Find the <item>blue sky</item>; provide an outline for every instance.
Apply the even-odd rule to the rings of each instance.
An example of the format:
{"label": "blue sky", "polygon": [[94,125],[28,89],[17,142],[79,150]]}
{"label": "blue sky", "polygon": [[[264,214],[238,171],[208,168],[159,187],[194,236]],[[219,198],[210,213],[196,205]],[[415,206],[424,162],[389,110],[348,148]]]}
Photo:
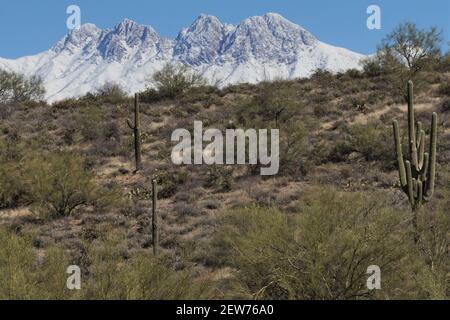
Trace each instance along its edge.
{"label": "blue sky", "polygon": [[[71,3],[81,7],[82,23],[93,23],[102,28],[112,27],[124,18],[129,18],[138,22],[153,26],[160,35],[174,38],[180,29],[188,25],[201,13],[216,15],[221,21],[235,24],[247,17],[272,12],[277,12],[308,30],[322,41],[366,54],[374,52],[379,41],[397,24],[406,21],[414,21],[421,27],[437,26],[443,30],[444,42],[449,41],[450,23],[450,0],[430,0],[426,1],[398,0],[192,0],[129,0],[125,1],[113,0],[41,0],[37,1],[21,0],[0,0],[0,58],[16,58],[21,56],[35,54],[48,49],[67,33],[66,22],[67,18],[66,9]],[[366,26],[367,15],[366,10],[371,3],[380,6],[382,15],[382,30],[369,30]],[[448,48],[444,43],[443,50]]]}

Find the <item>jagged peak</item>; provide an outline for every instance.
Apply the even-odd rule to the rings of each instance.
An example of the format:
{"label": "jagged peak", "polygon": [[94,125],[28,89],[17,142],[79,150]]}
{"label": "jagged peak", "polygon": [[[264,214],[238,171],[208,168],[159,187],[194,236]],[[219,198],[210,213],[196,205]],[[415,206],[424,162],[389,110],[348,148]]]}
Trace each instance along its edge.
{"label": "jagged peak", "polygon": [[85,23],[80,26],[80,28],[70,31],[68,35],[65,37],[72,38],[79,38],[94,37],[99,35],[103,30],[96,26],[95,24],[91,23]]}
{"label": "jagged peak", "polygon": [[103,30],[99,28],[94,24],[90,23],[82,24],[79,29],[75,29],[71,31],[64,37],[60,40],[58,42],[51,50],[56,52],[60,52],[67,48],[70,52],[75,48],[81,48],[92,42],[97,40],[101,35]]}
{"label": "jagged peak", "polygon": [[137,22],[133,20],[128,18],[124,18],[121,22],[116,25],[127,25],[131,24],[133,25],[138,24]]}
{"label": "jagged peak", "polygon": [[272,12],[268,12],[262,16],[264,19],[271,20],[280,21],[284,22],[293,23],[280,14]]}
{"label": "jagged peak", "polygon": [[75,30],[76,32],[93,33],[98,33],[102,31],[102,29],[101,29],[94,24],[92,23],[86,23],[82,25],[81,25],[79,30]]}
{"label": "jagged peak", "polygon": [[210,31],[212,29],[220,30],[224,28],[224,25],[216,16],[204,14],[202,14],[197,17],[189,27],[183,29],[179,34],[183,35],[187,33],[201,33]]}
{"label": "jagged peak", "polygon": [[263,23],[275,25],[280,26],[288,26],[305,30],[305,29],[281,15],[277,13],[269,12],[267,14],[254,16],[245,19],[239,24],[241,25],[245,25],[259,23]]}
{"label": "jagged peak", "polygon": [[147,25],[140,24],[133,20],[126,18],[119,23],[114,27],[114,33],[121,35],[126,35],[131,34],[137,31],[138,32],[148,31],[156,34],[156,32],[151,26]]}
{"label": "jagged peak", "polygon": [[215,23],[222,24],[221,22],[216,16],[202,13],[196,18],[192,24],[192,25],[202,23]]}
{"label": "jagged peak", "polygon": [[204,14],[200,14],[190,26],[182,30],[177,37],[175,46],[174,47],[174,55],[178,58],[183,60],[189,64],[196,65],[203,63],[210,63],[214,61],[220,49],[220,46],[224,39],[227,31],[226,26],[215,16]]}
{"label": "jagged peak", "polygon": [[217,36],[219,33],[219,37],[222,38],[227,29],[225,25],[215,16],[205,14],[201,14],[186,28],[182,29],[178,35],[176,39],[177,42],[182,41],[186,41],[189,37],[189,39],[204,38],[210,38],[213,34]]}
{"label": "jagged peak", "polygon": [[262,16],[263,19],[268,23],[272,25],[274,25],[282,27],[290,27],[296,29],[298,29],[309,34],[310,34],[308,31],[301,26],[293,22],[281,15],[277,13],[269,12]]}
{"label": "jagged peak", "polygon": [[141,25],[138,24],[138,23],[133,20],[126,18],[122,20],[122,21],[115,25],[114,30],[127,30],[135,28]]}
{"label": "jagged peak", "polygon": [[272,34],[276,34],[276,36],[281,38],[285,37],[292,38],[292,36],[297,35],[300,41],[306,45],[310,45],[314,43],[316,39],[311,33],[299,25],[287,19],[278,13],[269,12],[261,16],[253,16],[243,20],[238,25],[235,29],[248,30],[244,32],[256,33],[260,33],[262,30],[262,28],[266,28],[271,31]]}
{"label": "jagged peak", "polygon": [[78,30],[72,31],[59,41],[55,47],[41,54],[16,61],[0,61],[3,68],[17,70],[19,63],[24,66],[20,69],[29,74],[37,74],[44,79],[49,99],[53,100],[86,93],[89,88],[95,88],[100,79],[118,80],[125,84],[131,93],[142,89],[143,79],[151,75],[165,63],[181,63],[190,65],[207,78],[214,82],[220,81],[220,85],[244,82],[256,82],[278,78],[308,77],[314,69],[320,68],[335,72],[358,67],[360,60],[365,56],[343,49],[334,47],[318,41],[305,29],[276,13],[269,12],[263,15],[247,18],[235,26],[221,22],[217,17],[206,14],[200,14],[176,40],[171,40],[160,37],[150,26],[146,26],[129,19],[125,19],[111,28],[101,29],[92,24],[85,24]]}

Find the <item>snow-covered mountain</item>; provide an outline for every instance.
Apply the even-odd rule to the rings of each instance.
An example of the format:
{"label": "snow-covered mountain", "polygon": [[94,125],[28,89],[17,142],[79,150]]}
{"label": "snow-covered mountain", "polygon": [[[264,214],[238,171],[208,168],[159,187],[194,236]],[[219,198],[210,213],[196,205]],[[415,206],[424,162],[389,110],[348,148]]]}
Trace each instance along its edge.
{"label": "snow-covered mountain", "polygon": [[318,68],[336,72],[352,68],[359,68],[359,62],[365,56],[345,49],[332,46],[321,42],[306,30],[275,13],[269,13],[262,16],[249,17],[236,26],[223,23],[213,16],[201,15],[188,27],[182,30],[175,40],[163,38],[151,27],[126,19],[111,29],[102,30],[91,24],[85,24],[78,30],[72,31],[49,50],[36,55],[10,60],[0,58],[0,69],[4,69],[42,77],[47,91],[47,100],[52,101],[78,96],[94,91],[106,82],[115,82],[131,93],[144,89],[148,84],[150,76],[169,62],[186,64],[200,73],[212,83],[224,86],[229,84],[246,82],[253,83],[266,80],[289,79],[308,76]]}

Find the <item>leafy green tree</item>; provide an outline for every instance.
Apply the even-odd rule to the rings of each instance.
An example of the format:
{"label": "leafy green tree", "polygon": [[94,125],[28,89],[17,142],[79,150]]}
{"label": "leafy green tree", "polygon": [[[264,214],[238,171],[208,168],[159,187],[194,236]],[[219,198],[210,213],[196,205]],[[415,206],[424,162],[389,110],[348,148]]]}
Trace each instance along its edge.
{"label": "leafy green tree", "polygon": [[205,85],[206,83],[202,76],[189,69],[186,65],[178,64],[166,64],[163,69],[155,73],[152,77],[151,84],[158,90],[159,94],[165,97],[169,98],[173,98],[180,94],[181,94],[190,88],[198,86]]}
{"label": "leafy green tree", "polygon": [[400,62],[406,64],[407,67],[412,75],[423,70],[429,65],[432,60],[440,57],[441,32],[436,27],[432,27],[428,30],[419,30],[415,23],[407,22],[399,25],[395,29],[384,38],[381,44],[381,50],[392,56],[397,58]]}
{"label": "leafy green tree", "polygon": [[94,181],[94,175],[85,168],[85,163],[83,158],[68,152],[62,152],[49,155],[41,155],[36,157],[29,162],[27,173],[29,189],[33,200],[34,206],[37,212],[44,216],[48,216],[52,218],[69,216],[79,207],[83,205],[90,205],[94,204],[104,196],[103,191]]}
{"label": "leafy green tree", "polygon": [[407,22],[396,26],[381,42],[375,55],[362,61],[362,66],[366,75],[371,76],[383,76],[385,81],[389,84],[389,88],[393,95],[400,97],[406,98],[406,93],[405,83],[409,80],[413,80],[418,89],[423,88],[426,83],[423,79],[423,71],[431,70],[433,66],[437,65],[441,59],[441,33],[435,26],[428,29],[419,29],[415,23]]}
{"label": "leafy green tree", "polygon": [[42,79],[36,76],[26,77],[22,74],[0,70],[0,102],[4,103],[11,102],[15,102],[38,101],[43,99],[45,92],[43,85]]}

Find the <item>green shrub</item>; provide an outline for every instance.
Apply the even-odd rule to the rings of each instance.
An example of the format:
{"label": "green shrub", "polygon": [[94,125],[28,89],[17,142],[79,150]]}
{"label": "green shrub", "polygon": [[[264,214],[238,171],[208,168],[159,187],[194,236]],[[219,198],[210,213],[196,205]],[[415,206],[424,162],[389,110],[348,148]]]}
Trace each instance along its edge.
{"label": "green shrub", "polygon": [[19,300],[38,299],[42,300],[55,299],[66,299],[70,297],[72,292],[66,289],[66,280],[67,278],[66,269],[69,265],[68,257],[62,250],[55,247],[48,248],[42,257],[38,262],[37,255],[32,246],[31,238],[27,237],[19,236],[0,228],[0,242],[2,245],[2,250],[0,250],[0,300]]}
{"label": "green shrub", "polygon": [[84,108],[83,112],[79,115],[78,124],[80,128],[82,136],[83,136],[84,140],[90,142],[98,139],[103,136],[104,130],[104,115],[102,109],[98,107],[93,107],[89,106],[89,107]]}
{"label": "green shrub", "polygon": [[450,287],[449,283],[450,267],[450,258],[448,251],[450,244],[449,229],[450,231],[450,218],[448,214],[448,208],[450,204],[449,197],[449,190],[443,196],[447,196],[444,201],[439,202],[434,210],[422,210],[418,215],[418,230],[420,235],[419,252],[425,263],[426,267],[420,269],[418,275],[419,295],[427,299],[437,299],[441,300],[450,298]]}
{"label": "green shrub", "polygon": [[191,265],[187,264],[180,270],[176,270],[168,257],[155,258],[149,253],[135,253],[129,256],[126,249],[126,241],[124,237],[108,231],[103,234],[100,239],[92,241],[88,244],[79,265],[82,270],[81,285],[81,290],[72,291],[67,289],[66,284],[69,275],[65,272],[72,263],[67,253],[57,247],[46,247],[44,254],[39,254],[33,249],[31,238],[17,235],[0,228],[0,242],[2,246],[0,253],[0,300],[16,300],[83,299],[125,299],[140,300],[207,299],[212,297],[212,282],[202,279],[196,279]]}
{"label": "green shrub", "polygon": [[299,109],[298,102],[293,98],[297,95],[295,90],[286,86],[282,87],[277,83],[263,83],[259,89],[257,95],[243,98],[237,101],[237,105],[234,111],[237,121],[246,128],[266,128],[270,127],[275,128],[279,128],[287,122],[289,122]]}
{"label": "green shrub", "polygon": [[361,79],[363,76],[362,72],[360,70],[356,69],[350,69],[345,72],[345,76],[346,76],[351,79]]}
{"label": "green shrub", "polygon": [[328,153],[326,157],[326,160],[333,162],[341,162],[347,160],[348,156],[355,150],[353,146],[349,143],[349,141],[345,138],[334,143],[332,147],[328,149]]}
{"label": "green shrub", "polygon": [[445,99],[442,104],[441,107],[442,112],[449,112],[450,110],[450,98],[446,99]]}
{"label": "green shrub", "polygon": [[102,101],[104,103],[116,104],[125,102],[128,98],[127,94],[119,85],[112,82],[107,82],[97,90],[96,94]]}
{"label": "green shrub", "polygon": [[85,267],[90,271],[85,288],[82,293],[84,299],[114,299],[151,300],[204,299],[210,296],[210,283],[195,279],[190,266],[178,271],[174,270],[167,256],[155,258],[150,252],[136,252],[131,255],[127,253],[127,243],[125,235],[115,232],[107,231],[97,240],[87,245],[86,250],[86,255],[84,259]]}
{"label": "green shrub", "polygon": [[206,174],[205,187],[210,188],[214,188],[219,191],[226,192],[230,191],[233,186],[233,169],[230,167],[225,167],[220,165],[218,166],[210,166],[208,169]]}
{"label": "green shrub", "polygon": [[319,104],[314,105],[313,109],[314,115],[320,118],[324,117],[331,114],[337,110],[333,110],[330,105],[328,105],[321,103],[317,103]]}
{"label": "green shrub", "polygon": [[440,85],[439,90],[439,94],[449,97],[450,97],[450,84],[448,83],[444,83]]}
{"label": "green shrub", "polygon": [[344,128],[344,136],[334,144],[329,153],[327,159],[333,162],[338,162],[345,161],[352,152],[357,152],[363,156],[368,161],[379,161],[385,170],[396,168],[391,143],[389,127],[377,122],[378,123],[370,123],[363,125],[357,124]]}
{"label": "green shrub", "polygon": [[349,143],[355,151],[361,153],[367,161],[380,161],[386,169],[394,168],[394,158],[392,152],[392,145],[390,142],[391,135],[388,127],[383,124],[375,123],[371,123],[364,125],[354,125],[349,128]]}
{"label": "green shrub", "polygon": [[305,176],[308,172],[310,160],[314,160],[311,156],[313,147],[309,138],[309,132],[302,121],[292,122],[286,124],[280,132],[280,174],[289,175],[295,177],[300,174]]}
{"label": "green shrub", "polygon": [[0,103],[15,102],[26,102],[31,101],[42,100],[45,93],[42,81],[39,77],[33,76],[28,78],[21,74],[13,72],[8,72],[0,69]]}
{"label": "green shrub", "polygon": [[278,299],[289,298],[286,288],[279,279],[288,268],[286,258],[292,250],[292,244],[294,240],[294,233],[285,214],[275,209],[267,209],[255,207],[240,209],[232,212],[224,218],[224,225],[215,243],[221,247],[215,247],[217,258],[223,259],[238,270],[238,294],[249,299],[254,292],[254,297],[259,298]]}
{"label": "green shrub", "polygon": [[176,170],[170,171],[164,170],[157,173],[156,177],[158,185],[158,198],[164,199],[169,198],[176,194],[179,186],[183,184],[187,181],[188,175],[186,171],[180,170]]}
{"label": "green shrub", "polygon": [[94,175],[85,168],[85,162],[83,158],[74,154],[67,152],[59,152],[51,154],[35,156],[28,164],[27,173],[28,181],[28,185],[34,204],[34,209],[43,216],[48,216],[52,218],[59,217],[69,216],[79,207],[85,205],[93,205],[104,196],[104,192],[94,181]]}
{"label": "green shrub", "polygon": [[188,66],[182,65],[166,64],[163,69],[155,73],[152,77],[152,84],[157,90],[159,94],[159,97],[170,98],[174,98],[189,89],[198,86],[204,85],[205,81],[200,75],[196,74],[193,70],[189,70]]}
{"label": "green shrub", "polygon": [[140,94],[140,100],[141,102],[152,103],[157,102],[164,99],[169,98],[162,94],[157,90],[153,88],[148,88]]}
{"label": "green shrub", "polygon": [[12,162],[7,163],[0,163],[0,209],[11,208],[15,208],[21,205],[25,204],[29,201],[29,197],[23,175],[19,166]]}
{"label": "green shrub", "polygon": [[442,56],[440,60],[440,62],[437,67],[437,71],[443,72],[447,72],[450,71],[450,51],[446,51],[448,52]]}
{"label": "green shrub", "polygon": [[363,193],[347,193],[337,192],[332,189],[322,189],[305,196],[304,200],[301,204],[296,232],[296,242],[299,247],[296,257],[292,259],[293,265],[302,270],[307,275],[297,282],[293,289],[297,296],[301,296],[310,299],[346,299],[375,298],[377,294],[366,287],[367,273],[367,267],[371,265],[379,265],[382,269],[384,292],[379,296],[395,294],[396,288],[403,275],[400,267],[409,259],[410,241],[407,231],[402,223],[406,214],[379,204],[379,199],[375,196],[370,197]]}
{"label": "green shrub", "polygon": [[[417,256],[417,251],[414,247],[410,231],[404,221],[409,213],[396,210],[381,204],[379,196],[362,193],[346,193],[338,192],[333,189],[315,189],[303,196],[297,216],[290,219],[283,213],[277,210],[254,207],[231,212],[224,220],[224,226],[215,243],[220,245],[220,256],[229,257],[226,262],[237,270],[236,278],[237,294],[247,298],[276,299],[353,299],[414,297],[418,295],[418,280],[413,278],[405,280],[409,275],[424,269],[424,264]],[[379,265],[382,271],[382,290],[370,291],[366,285],[368,277],[367,268],[372,265]]]}
{"label": "green shrub", "polygon": [[383,74],[384,71],[382,66],[379,61],[375,58],[367,58],[361,61],[364,74],[369,77],[377,77]]}
{"label": "green shrub", "polygon": [[30,278],[30,274],[33,266],[33,255],[32,248],[27,241],[1,229],[0,230],[0,242],[2,245],[2,250],[0,250],[0,300],[9,299],[25,299],[30,298],[34,289],[33,279]]}
{"label": "green shrub", "polygon": [[23,145],[16,139],[4,139],[0,138],[0,209],[5,209],[14,208],[28,203],[30,199],[27,191],[24,174],[23,159],[25,155],[25,151]]}
{"label": "green shrub", "polygon": [[334,84],[336,80],[335,76],[330,72],[326,70],[322,69],[317,69],[311,76],[311,80],[315,82],[320,86],[326,88],[328,88]]}

